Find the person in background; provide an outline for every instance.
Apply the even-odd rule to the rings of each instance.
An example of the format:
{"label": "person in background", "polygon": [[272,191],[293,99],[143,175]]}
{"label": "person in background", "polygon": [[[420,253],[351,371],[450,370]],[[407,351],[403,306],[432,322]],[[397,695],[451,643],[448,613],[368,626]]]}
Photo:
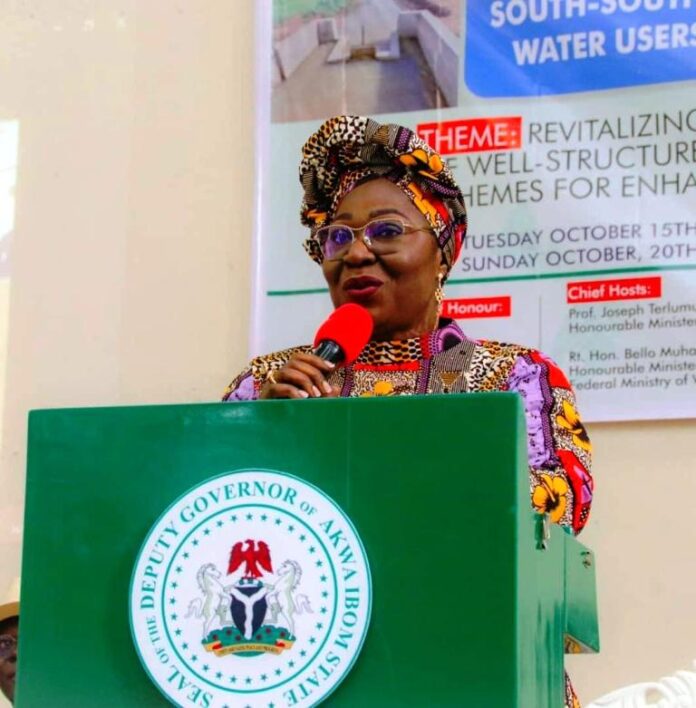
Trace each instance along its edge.
{"label": "person in background", "polygon": [[[304,248],[322,269],[334,307],[354,302],[368,309],[375,323],[372,338],[352,365],[337,368],[313,354],[311,344],[257,357],[228,386],[223,401],[289,398],[456,394],[490,391],[514,391],[522,397],[528,430],[529,480],[532,506],[575,534],[587,523],[593,491],[590,442],[577,411],[573,389],[564,373],[549,357],[529,347],[468,338],[455,321],[441,317],[442,287],[459,255],[466,232],[466,211],[461,191],[441,156],[409,129],[398,125],[381,125],[368,117],[340,116],[326,121],[304,146],[299,174],[304,191],[300,217],[310,232]],[[566,707],[580,706],[570,684],[566,681]]]}
{"label": "person in background", "polygon": [[4,603],[0,605],[0,689],[10,703],[14,702],[16,668],[17,664],[18,631],[19,623],[19,578],[16,578],[11,584]]}

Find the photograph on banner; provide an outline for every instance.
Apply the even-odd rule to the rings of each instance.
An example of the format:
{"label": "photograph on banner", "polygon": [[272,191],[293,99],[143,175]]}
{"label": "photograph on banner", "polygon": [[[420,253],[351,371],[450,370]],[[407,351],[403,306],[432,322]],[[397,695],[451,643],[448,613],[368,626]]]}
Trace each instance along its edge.
{"label": "photograph on banner", "polygon": [[271,70],[273,87],[272,116],[274,122],[320,119],[341,113],[347,105],[353,113],[368,115],[430,109],[457,105],[460,61],[460,0],[360,0],[282,0],[274,3]]}
{"label": "photograph on banner", "polygon": [[[325,119],[339,113],[370,115],[381,123],[396,123],[413,129],[445,158],[463,191],[469,215],[469,232],[446,286],[445,315],[457,319],[469,336],[521,342],[547,352],[567,371],[577,390],[581,408],[587,420],[624,420],[696,416],[696,81],[696,24],[691,0],[598,0],[594,2],[484,0],[480,2],[335,0],[324,2],[275,0],[262,55],[272,58],[267,89],[272,120],[260,127],[270,148],[261,170],[262,188],[274,205],[259,221],[259,280],[253,352],[266,351],[302,343],[331,308],[322,274],[301,249],[306,234],[297,217],[302,195],[296,174],[303,143]],[[434,101],[417,104],[414,93]],[[406,77],[411,94],[398,88]],[[398,46],[399,58],[385,52]],[[341,61],[326,62],[333,51]]]}

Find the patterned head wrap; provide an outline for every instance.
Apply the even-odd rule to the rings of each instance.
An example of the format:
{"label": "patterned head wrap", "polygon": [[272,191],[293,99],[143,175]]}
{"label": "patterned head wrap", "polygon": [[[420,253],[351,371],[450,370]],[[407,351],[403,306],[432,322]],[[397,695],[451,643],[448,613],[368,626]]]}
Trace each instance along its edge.
{"label": "patterned head wrap", "polygon": [[369,118],[356,116],[340,116],[327,120],[309,139],[303,147],[300,176],[304,194],[301,210],[301,221],[312,230],[304,245],[311,258],[319,264],[324,260],[316,234],[318,228],[331,220],[340,201],[356,186],[376,177],[387,178],[400,188],[425,217],[432,228],[449,271],[457,258],[466,232],[466,212],[463,196],[450,170],[443,162],[440,155],[408,128],[391,124],[381,125]]}

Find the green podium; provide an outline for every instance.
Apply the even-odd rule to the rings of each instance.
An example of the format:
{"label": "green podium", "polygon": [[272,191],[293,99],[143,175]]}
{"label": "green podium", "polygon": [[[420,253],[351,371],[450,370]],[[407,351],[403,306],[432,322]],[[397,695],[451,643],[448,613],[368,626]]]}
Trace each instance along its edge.
{"label": "green podium", "polygon": [[[370,399],[338,399],[33,411],[30,416],[21,609],[21,645],[17,694],[18,707],[159,706],[168,703],[142,667],[131,636],[128,602],[134,564],[149,529],[175,499],[205,480],[237,470],[277,470],[314,485],[339,505],[352,522],[364,545],[372,577],[372,612],[367,638],[349,674],[326,699],[326,706],[469,706],[477,708],[560,708],[563,703],[563,652],[570,644],[578,651],[598,651],[594,565],[592,553],[558,527],[549,528],[530,508],[524,418],[517,394],[493,394]],[[248,705],[245,695],[232,693],[227,701],[208,701],[216,708]],[[294,696],[284,704],[313,705],[313,699]],[[182,698],[181,705],[204,705],[200,700]]]}

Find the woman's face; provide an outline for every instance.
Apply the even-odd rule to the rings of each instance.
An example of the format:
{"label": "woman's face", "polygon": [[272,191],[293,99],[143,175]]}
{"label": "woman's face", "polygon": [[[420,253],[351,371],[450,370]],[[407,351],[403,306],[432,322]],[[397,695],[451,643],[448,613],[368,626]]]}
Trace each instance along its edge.
{"label": "woman's face", "polygon": [[437,308],[435,294],[439,274],[444,275],[446,270],[441,261],[441,253],[426,218],[411,202],[401,190],[387,179],[379,178],[365,183],[352,190],[337,206],[335,216],[331,223],[360,227],[377,218],[399,218],[408,225],[422,229],[404,235],[396,252],[378,256],[371,252],[361,239],[357,238],[340,260],[322,262],[322,268],[335,307],[351,302],[361,304],[372,314],[375,324],[373,339],[378,340],[402,339],[423,334],[436,326]]}

